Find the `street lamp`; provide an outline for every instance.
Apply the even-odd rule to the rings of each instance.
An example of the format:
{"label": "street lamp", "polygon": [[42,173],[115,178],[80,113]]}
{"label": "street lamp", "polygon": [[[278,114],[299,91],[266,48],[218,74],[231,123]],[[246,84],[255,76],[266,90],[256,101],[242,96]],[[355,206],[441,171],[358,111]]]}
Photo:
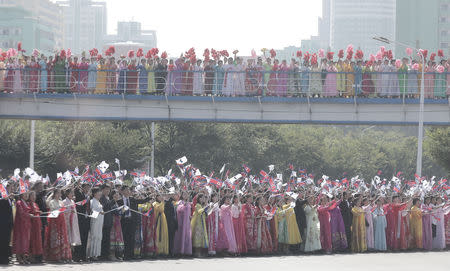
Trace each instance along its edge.
{"label": "street lamp", "polygon": [[373,39],[387,44],[396,44],[404,47],[409,48],[416,50],[422,59],[422,71],[421,82],[420,101],[419,116],[418,135],[417,158],[416,173],[418,176],[422,176],[421,171],[422,173],[422,165],[423,143],[423,133],[424,111],[424,82],[425,58],[422,50],[415,48],[403,43],[395,41],[390,40],[384,37],[373,37]]}

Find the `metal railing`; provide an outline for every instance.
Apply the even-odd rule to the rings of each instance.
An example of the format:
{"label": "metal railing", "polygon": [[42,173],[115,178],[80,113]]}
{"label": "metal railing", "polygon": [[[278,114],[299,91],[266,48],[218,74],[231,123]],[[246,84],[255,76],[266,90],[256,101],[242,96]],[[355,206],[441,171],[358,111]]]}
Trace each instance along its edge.
{"label": "metal railing", "polygon": [[[162,71],[141,69],[131,70],[124,69],[114,70],[95,69],[91,70],[54,69],[50,70],[29,68],[19,69],[0,69],[0,91],[11,93],[69,93],[92,94],[131,94],[200,95],[231,96],[265,96],[288,97],[352,97],[356,96],[389,98],[393,97],[402,98],[415,98],[420,92],[420,86],[421,74],[415,71],[386,73],[382,72],[361,72],[287,71],[264,71],[254,69],[243,71],[225,71],[220,69],[201,71],[188,70]],[[447,98],[450,94],[450,73],[434,73],[425,73],[425,98]]]}

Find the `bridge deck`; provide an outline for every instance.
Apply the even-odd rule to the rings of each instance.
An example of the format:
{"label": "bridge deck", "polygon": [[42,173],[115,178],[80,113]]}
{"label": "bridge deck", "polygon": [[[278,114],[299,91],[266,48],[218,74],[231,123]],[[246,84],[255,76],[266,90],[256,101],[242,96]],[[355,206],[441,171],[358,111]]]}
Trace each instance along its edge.
{"label": "bridge deck", "polygon": [[[0,98],[0,118],[9,119],[73,120],[128,120],[161,121],[234,122],[277,123],[347,124],[358,125],[366,124],[373,125],[418,125],[419,99],[357,98],[311,98],[289,97],[228,97],[206,96],[162,96],[140,95],[101,95],[79,94],[9,94],[1,93]],[[448,99],[426,99],[424,118],[426,125],[437,125],[450,126],[450,105]]]}

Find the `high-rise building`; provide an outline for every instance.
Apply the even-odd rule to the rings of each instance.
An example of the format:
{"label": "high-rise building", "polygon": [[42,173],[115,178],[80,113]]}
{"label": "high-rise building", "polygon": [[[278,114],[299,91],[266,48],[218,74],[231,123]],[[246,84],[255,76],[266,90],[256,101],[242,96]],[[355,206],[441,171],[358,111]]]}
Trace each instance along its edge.
{"label": "high-rise building", "polygon": [[63,1],[56,1],[63,8],[64,22],[64,47],[69,48],[75,53],[80,53],[95,48],[101,49],[103,45],[103,40],[107,32],[107,21],[106,2],[87,0],[67,0]]}
{"label": "high-rise building", "polygon": [[[426,49],[433,53],[442,48],[448,56],[450,53],[450,0],[429,0],[425,1],[419,0],[397,0],[396,21],[396,41],[406,44],[412,47]],[[397,56],[405,56],[406,52],[404,46],[396,45]]]}
{"label": "high-rise building", "polygon": [[5,48],[16,47],[18,42],[22,42],[22,47],[30,53],[35,48],[45,53],[51,53],[56,49],[62,47],[63,37],[62,10],[58,5],[48,0],[0,0],[0,47]]}
{"label": "high-rise building", "polygon": [[157,39],[155,30],[143,30],[140,22],[131,21],[129,22],[118,22],[117,31],[117,35],[106,35],[104,41],[104,45],[107,46],[117,44],[131,43],[136,44],[141,44],[143,49],[146,50],[157,47]]}
{"label": "high-rise building", "polygon": [[[331,29],[330,25],[331,13],[330,15],[331,9],[331,0],[322,0],[322,16],[317,20],[319,20],[318,25],[318,33],[319,47],[321,48],[328,49],[330,46],[330,29]],[[315,40],[317,41],[317,37]],[[313,38],[310,39],[313,40]]]}
{"label": "high-rise building", "polygon": [[[331,49],[335,51],[346,48],[348,44],[353,44],[354,48],[363,50],[367,54],[371,53],[374,54],[379,50],[380,43],[372,39],[375,36],[383,36],[390,39],[395,39],[396,5],[396,0],[331,0],[330,11],[330,43]],[[392,45],[385,45],[386,48],[393,49]]]}

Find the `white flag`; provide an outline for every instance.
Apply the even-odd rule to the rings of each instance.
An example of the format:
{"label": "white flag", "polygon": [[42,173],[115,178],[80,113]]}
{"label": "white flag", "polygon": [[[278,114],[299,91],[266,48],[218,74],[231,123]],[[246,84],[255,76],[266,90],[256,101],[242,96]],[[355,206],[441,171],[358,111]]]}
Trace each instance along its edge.
{"label": "white flag", "polygon": [[224,164],[222,168],[220,169],[220,173],[221,175],[224,171],[226,164]]}
{"label": "white flag", "polygon": [[270,172],[272,172],[274,169],[274,165],[269,165],[268,167]]}
{"label": "white flag", "polygon": [[120,160],[117,158],[115,158],[115,163],[119,165],[120,165]]}
{"label": "white flag", "polygon": [[182,165],[186,163],[187,162],[187,158],[184,156],[176,160],[177,165]]}

